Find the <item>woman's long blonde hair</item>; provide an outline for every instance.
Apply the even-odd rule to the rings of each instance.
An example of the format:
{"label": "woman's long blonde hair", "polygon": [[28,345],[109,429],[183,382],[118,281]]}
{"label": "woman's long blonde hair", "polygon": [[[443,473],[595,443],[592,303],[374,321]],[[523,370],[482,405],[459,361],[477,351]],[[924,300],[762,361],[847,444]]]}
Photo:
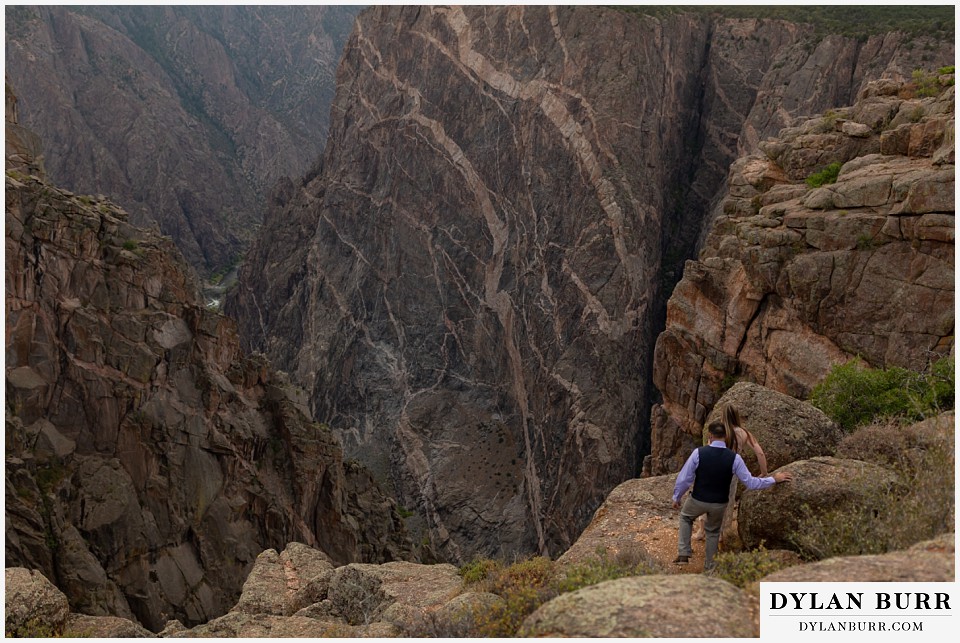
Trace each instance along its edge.
{"label": "woman's long blonde hair", "polygon": [[727,404],[724,408],[722,414],[722,422],[725,428],[725,440],[727,447],[737,453],[739,445],[736,434],[735,427],[741,426],[742,422],[739,414],[735,407],[731,404]]}

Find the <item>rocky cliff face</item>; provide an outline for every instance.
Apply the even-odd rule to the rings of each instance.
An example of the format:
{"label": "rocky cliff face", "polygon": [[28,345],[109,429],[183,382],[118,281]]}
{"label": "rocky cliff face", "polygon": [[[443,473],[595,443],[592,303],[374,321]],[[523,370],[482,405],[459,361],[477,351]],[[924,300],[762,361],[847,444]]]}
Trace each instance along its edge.
{"label": "rocky cliff face", "polygon": [[[233,322],[202,307],[192,275],[168,238],[132,226],[123,210],[102,198],[79,196],[57,187],[35,172],[28,146],[14,146],[20,152],[6,174],[6,447],[5,564],[39,570],[65,592],[76,612],[134,617],[158,631],[169,617],[199,624],[232,607],[257,555],[266,547],[281,547],[293,540],[316,545],[340,562],[408,559],[414,555],[396,507],[355,464],[344,464],[340,443],[328,429],[311,421],[301,393],[259,359],[244,355]],[[21,129],[10,127],[6,140],[20,140]]]}
{"label": "rocky cliff face", "polygon": [[[779,21],[721,19],[685,13],[658,20],[600,8],[483,8],[393,7],[367,10],[359,18],[339,69],[331,130],[322,165],[302,180],[281,185],[228,308],[239,318],[243,335],[307,388],[313,413],[336,428],[349,452],[371,465],[426,522],[435,543],[452,559],[522,551],[561,552],[571,544],[605,495],[617,483],[636,474],[646,441],[651,395],[651,357],[665,302],[684,259],[692,254],[713,198],[737,155],[778,130],[797,113],[812,113],[850,102],[868,81],[882,74],[908,76],[926,50],[895,34],[860,41],[834,36],[813,42],[807,29]],[[935,54],[950,61],[951,45]]]}
{"label": "rocky cliff face", "polygon": [[6,71],[26,106],[23,122],[46,140],[48,169],[55,182],[77,192],[105,193],[130,212],[132,222],[141,226],[155,221],[163,233],[172,237],[187,259],[202,272],[223,268],[237,259],[259,223],[264,194],[281,175],[299,175],[315,162],[325,140],[336,62],[357,10],[350,7],[140,7],[7,7],[6,12]]}
{"label": "rocky cliff face", "polygon": [[[927,77],[927,88],[885,80],[867,85],[853,105],[801,122],[759,145],[759,153],[741,158],[731,168],[728,191],[717,207],[715,222],[699,259],[688,263],[668,305],[667,327],[656,343],[654,378],[664,400],[652,410],[652,473],[677,471],[690,447],[700,442],[701,425],[729,382],[740,377],[802,399],[826,375],[832,365],[858,356],[877,367],[899,366],[921,371],[936,357],[952,352],[954,345],[954,91],[952,74]],[[813,188],[803,180],[832,163],[842,164],[836,182]],[[919,98],[918,91],[940,95]]]}

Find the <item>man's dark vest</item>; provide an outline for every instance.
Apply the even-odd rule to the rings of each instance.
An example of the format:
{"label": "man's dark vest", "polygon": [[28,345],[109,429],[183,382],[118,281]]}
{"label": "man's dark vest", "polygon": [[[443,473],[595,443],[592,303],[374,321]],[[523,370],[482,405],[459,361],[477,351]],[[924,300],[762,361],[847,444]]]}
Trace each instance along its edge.
{"label": "man's dark vest", "polygon": [[699,463],[696,470],[692,493],[692,497],[698,501],[712,503],[724,503],[728,502],[730,484],[733,475],[732,469],[736,454],[730,449],[707,446],[699,447]]}

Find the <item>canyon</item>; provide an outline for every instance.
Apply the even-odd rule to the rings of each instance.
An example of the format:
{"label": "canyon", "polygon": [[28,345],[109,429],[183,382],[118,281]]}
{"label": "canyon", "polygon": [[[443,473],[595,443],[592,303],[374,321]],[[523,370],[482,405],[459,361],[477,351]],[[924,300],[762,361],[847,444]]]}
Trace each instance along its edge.
{"label": "canyon", "polygon": [[[359,459],[417,515],[409,524],[425,532],[448,561],[534,552],[557,556],[569,547],[613,486],[640,473],[643,455],[657,448],[656,462],[667,467],[693,437],[690,421],[666,418],[688,404],[689,392],[673,402],[673,388],[696,386],[696,372],[676,372],[681,383],[665,387],[662,375],[688,354],[654,352],[674,284],[709,232],[732,162],[754,152],[796,118],[852,104],[870,82],[882,77],[904,80],[917,68],[935,68],[952,62],[953,45],[891,32],[860,39],[835,35],[815,38],[810,27],[777,20],[733,19],[699,13],[676,13],[657,18],[596,7],[514,8],[381,7],[360,14],[339,67],[330,133],[321,164],[300,180],[279,185],[227,306],[250,349],[261,351],[307,390],[314,417],[335,428],[350,456]],[[700,420],[715,396],[701,399],[692,419]]]}
{"label": "canyon", "polygon": [[[456,568],[415,564],[543,555],[562,561],[662,531],[670,514],[663,491],[723,396],[768,421],[761,441],[799,471],[826,467],[840,430],[801,401],[834,365],[858,356],[868,366],[920,369],[953,349],[954,44],[933,33],[824,34],[809,24],[686,10],[644,14],[599,7],[383,7],[364,10],[323,7],[21,7],[7,8],[6,197],[6,564],[9,578],[54,596],[57,628],[123,625],[128,635],[146,635],[131,620],[163,636],[423,635],[421,615],[464,607]],[[204,300],[199,278],[231,269],[250,243],[223,314]],[[834,181],[807,184],[835,164]],[[937,425],[938,439],[950,433],[952,416]]]}

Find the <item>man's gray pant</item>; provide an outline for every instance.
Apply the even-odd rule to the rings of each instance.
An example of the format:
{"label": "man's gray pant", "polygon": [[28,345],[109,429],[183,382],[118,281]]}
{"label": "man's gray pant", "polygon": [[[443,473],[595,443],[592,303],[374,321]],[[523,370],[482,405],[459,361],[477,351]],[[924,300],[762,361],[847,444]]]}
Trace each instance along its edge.
{"label": "man's gray pant", "polygon": [[691,541],[692,530],[695,519],[701,515],[706,514],[705,525],[704,525],[706,537],[704,570],[708,570],[713,568],[713,559],[718,549],[719,540],[725,509],[728,503],[709,503],[696,500],[690,495],[681,507],[680,520],[678,554],[682,556],[692,556]]}

